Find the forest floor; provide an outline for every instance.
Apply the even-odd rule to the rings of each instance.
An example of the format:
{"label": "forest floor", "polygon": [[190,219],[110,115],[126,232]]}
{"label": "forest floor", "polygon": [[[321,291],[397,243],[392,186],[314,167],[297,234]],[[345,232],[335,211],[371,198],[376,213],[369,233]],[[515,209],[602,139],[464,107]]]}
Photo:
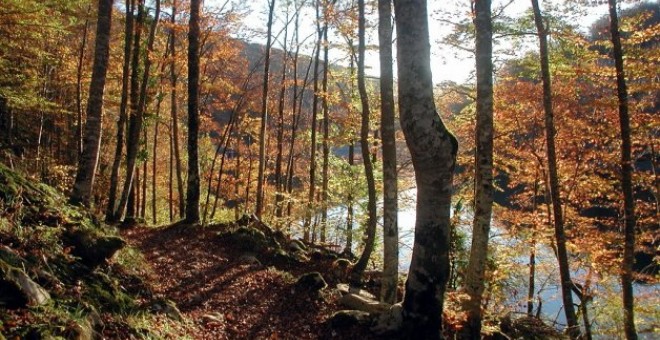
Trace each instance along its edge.
{"label": "forest floor", "polygon": [[[292,264],[264,254],[247,253],[237,245],[221,240],[217,235],[229,227],[221,225],[210,227],[176,225],[165,227],[139,227],[123,231],[122,237],[142,253],[148,267],[145,271],[154,294],[174,301],[186,319],[185,336],[194,339],[365,339],[373,337],[366,328],[357,326],[334,330],[327,321],[334,312],[343,309],[338,303],[340,295],[334,288],[337,282],[332,276],[332,259],[319,259]],[[296,278],[303,274],[314,271],[320,272],[329,284],[320,296],[296,290]]]}

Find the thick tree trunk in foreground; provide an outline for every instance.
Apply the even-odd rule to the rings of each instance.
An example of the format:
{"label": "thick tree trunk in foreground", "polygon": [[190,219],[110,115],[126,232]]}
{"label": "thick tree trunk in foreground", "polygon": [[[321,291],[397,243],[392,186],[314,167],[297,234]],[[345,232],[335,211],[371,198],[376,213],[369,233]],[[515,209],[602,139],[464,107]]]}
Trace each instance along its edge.
{"label": "thick tree trunk in foreground", "polygon": [[430,50],[426,0],[395,0],[399,86],[400,121],[412,159],[417,187],[417,199],[415,233],[415,240],[403,305],[403,331],[406,337],[413,339],[441,339],[442,312],[446,285],[449,277],[450,215],[453,173],[458,145],[457,141],[444,125],[436,110],[433,97],[433,86],[430,65]]}
{"label": "thick tree trunk in foreground", "polygon": [[610,26],[611,38],[613,45],[613,57],[615,62],[617,85],[617,91],[621,138],[621,184],[624,200],[624,248],[621,277],[623,306],[624,310],[624,328],[626,339],[631,340],[637,339],[637,335],[634,322],[634,297],[632,288],[635,240],[635,226],[634,201],[632,185],[632,159],[630,122],[628,110],[628,96],[623,59],[623,53],[620,38],[616,0],[609,0]]}
{"label": "thick tree trunk in foreground", "polygon": [[566,244],[566,236],[564,230],[564,220],[562,212],[562,205],[560,197],[560,188],[557,167],[557,163],[555,147],[555,138],[556,133],[552,103],[551,81],[550,74],[547,37],[548,33],[542,18],[539,5],[537,0],[532,0],[535,23],[538,31],[541,63],[541,67],[543,86],[543,103],[545,114],[545,123],[549,177],[551,198],[554,221],[557,255],[561,281],[561,286],[564,309],[568,325],[568,334],[572,339],[576,339],[580,337],[580,328],[577,321],[571,290],[573,284],[571,279]]}
{"label": "thick tree trunk in foreground", "polygon": [[384,265],[381,292],[381,300],[391,304],[395,303],[398,281],[398,228],[397,219],[398,207],[397,172],[394,101],[393,88],[392,53],[392,0],[378,0],[378,6],[379,24],[378,28],[379,36],[381,74],[380,81],[381,105],[382,151],[383,159],[383,192],[384,196],[383,215],[383,231]]}
{"label": "thick tree trunk in foreground", "polygon": [[370,147],[368,139],[369,134],[370,114],[370,110],[365,81],[365,24],[366,20],[365,15],[365,0],[358,0],[359,12],[359,31],[358,35],[359,39],[358,56],[358,90],[360,95],[362,110],[361,141],[362,160],[364,165],[368,191],[367,211],[368,217],[366,224],[364,249],[358,261],[354,266],[350,276],[350,280],[352,284],[356,284],[360,281],[374,248],[377,222],[376,194],[374,174],[372,160],[370,156]]}
{"label": "thick tree trunk in foreground", "polygon": [[475,196],[472,241],[470,255],[465,282],[465,289],[469,297],[464,306],[468,316],[466,326],[463,330],[463,337],[467,339],[481,339],[482,305],[481,301],[484,289],[485,273],[488,250],[489,233],[492,210],[493,196],[493,88],[491,0],[476,1],[474,22],[476,33],[476,39],[475,43],[476,53],[477,86],[475,139],[476,143],[475,168]]}
{"label": "thick tree trunk in foreground", "polygon": [[87,120],[83,145],[83,151],[80,158],[77,174],[70,198],[71,203],[89,206],[93,188],[100,147],[102,130],[102,115],[104,91],[109,57],[109,48],[112,8],[113,0],[98,0],[98,21],[97,26],[94,58],[87,110]]}
{"label": "thick tree trunk in foreground", "polygon": [[200,71],[199,67],[200,27],[200,14],[201,0],[191,0],[191,6],[188,39],[188,145],[187,149],[188,153],[188,173],[187,188],[185,221],[188,223],[198,223],[200,220],[199,208],[200,194],[200,179],[198,157],[199,103],[199,79]]}

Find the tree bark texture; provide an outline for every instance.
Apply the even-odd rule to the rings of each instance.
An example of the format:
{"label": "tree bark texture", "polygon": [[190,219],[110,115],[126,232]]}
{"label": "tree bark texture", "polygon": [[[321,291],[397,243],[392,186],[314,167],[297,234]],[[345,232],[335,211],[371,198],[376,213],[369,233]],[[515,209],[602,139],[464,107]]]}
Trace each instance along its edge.
{"label": "tree bark texture", "polygon": [[477,86],[475,139],[476,143],[475,166],[475,177],[474,181],[475,195],[472,241],[470,254],[465,281],[465,289],[469,297],[464,306],[467,313],[467,319],[466,326],[463,330],[463,337],[467,339],[481,339],[482,306],[481,302],[484,288],[486,264],[488,252],[489,234],[493,200],[493,88],[491,0],[484,1],[475,1],[474,5],[475,11],[474,22],[476,37],[475,45],[476,51],[476,64]]}
{"label": "tree bark texture", "polygon": [[266,162],[266,143],[267,139],[268,111],[268,103],[269,77],[272,27],[275,3],[275,0],[269,0],[269,17],[267,25],[267,39],[264,63],[264,73],[262,93],[262,102],[259,149],[259,163],[257,184],[256,201],[255,213],[257,217],[261,218],[264,207],[264,181]]}
{"label": "tree bark texture", "polygon": [[383,194],[384,198],[383,211],[383,231],[384,265],[381,292],[381,300],[387,303],[394,304],[397,298],[398,274],[398,202],[396,145],[395,128],[395,117],[393,87],[393,74],[392,65],[393,61],[392,42],[392,0],[378,0],[378,6],[379,26],[378,24],[381,69],[380,74],[381,116],[383,172]]}
{"label": "tree bark texture", "polygon": [[324,8],[324,20],[325,22],[323,40],[324,60],[322,86],[323,95],[322,100],[323,121],[322,128],[323,135],[322,148],[322,155],[323,159],[322,168],[322,208],[320,238],[321,244],[326,242],[328,211],[328,205],[329,195],[328,191],[329,179],[329,156],[330,152],[329,141],[329,127],[330,123],[329,119],[328,88],[329,57],[328,26],[328,19],[327,14],[328,8]]}
{"label": "tree bark texture", "polygon": [[135,161],[137,157],[138,147],[139,130],[135,131],[138,120],[139,102],[139,56],[141,35],[144,18],[144,7],[143,0],[139,0],[137,4],[138,8],[138,12],[135,22],[135,30],[133,40],[133,52],[131,58],[131,65],[130,88],[129,92],[130,114],[128,128],[126,160],[126,176],[117,209],[115,210],[113,220],[118,221],[122,219],[125,210],[128,216],[134,215],[134,202],[128,198],[133,196],[132,184],[135,171]]}
{"label": "tree bark texture", "polygon": [[373,165],[371,161],[368,136],[370,131],[370,110],[368,97],[365,80],[365,52],[366,48],[365,39],[365,27],[366,23],[365,12],[365,0],[358,0],[359,14],[358,72],[358,89],[360,96],[362,111],[361,136],[361,147],[362,159],[365,170],[365,175],[367,183],[368,194],[367,211],[368,216],[366,224],[364,248],[360,257],[354,266],[350,276],[351,283],[356,284],[360,281],[363,273],[373,252],[376,234],[377,219],[376,194],[375,182]]}
{"label": "tree bark texture", "polygon": [[170,54],[171,58],[170,71],[171,101],[171,116],[173,147],[177,185],[178,201],[179,215],[182,219],[185,215],[185,201],[183,184],[182,165],[179,142],[179,120],[178,111],[177,88],[176,55],[176,48],[175,44],[176,38],[175,30],[176,20],[177,1],[173,0],[172,5],[172,10],[171,23],[172,27],[170,31],[172,43],[170,46]]}
{"label": "tree bark texture", "polygon": [[552,210],[554,218],[555,238],[557,249],[558,264],[560,273],[562,297],[567,321],[568,333],[572,340],[580,337],[580,329],[575,311],[571,290],[573,284],[570,275],[570,270],[566,245],[566,237],[564,229],[564,220],[560,195],[560,188],[555,147],[555,141],[556,129],[554,123],[554,116],[552,98],[551,79],[549,67],[549,57],[547,37],[548,32],[543,22],[538,0],[532,0],[534,18],[539,38],[541,73],[543,84],[543,104],[545,115],[546,142]]}
{"label": "tree bark texture", "polygon": [[310,225],[314,208],[314,204],[316,184],[315,185],[316,175],[316,164],[317,136],[316,131],[319,95],[318,94],[318,76],[320,60],[320,55],[321,43],[323,36],[323,30],[320,23],[320,13],[319,4],[317,1],[316,8],[317,32],[318,36],[316,44],[316,50],[314,62],[313,81],[314,82],[313,89],[313,98],[311,124],[311,142],[309,177],[310,184],[309,185],[308,200],[307,209],[304,221],[303,230],[304,235],[303,236],[305,241],[310,241]]}
{"label": "tree bark texture", "polygon": [[96,33],[95,51],[87,110],[87,120],[83,145],[83,151],[80,158],[78,170],[70,198],[71,203],[89,206],[95,179],[95,174],[99,156],[102,132],[103,100],[109,56],[109,48],[112,8],[113,0],[98,0],[98,19]]}
{"label": "tree bark texture", "polygon": [[615,62],[616,74],[619,117],[621,140],[621,185],[624,201],[624,249],[621,276],[623,306],[624,310],[624,331],[627,340],[637,340],[637,334],[634,322],[634,297],[632,287],[635,244],[635,211],[632,182],[632,174],[633,170],[632,157],[630,122],[628,108],[628,94],[623,61],[623,55],[619,27],[616,0],[608,0],[610,17],[610,30],[613,47],[612,54]]}
{"label": "tree bark texture", "polygon": [[409,339],[437,339],[442,338],[441,330],[444,296],[450,268],[449,258],[450,240],[450,215],[453,173],[458,145],[456,139],[446,128],[436,110],[433,97],[433,87],[430,63],[430,49],[426,0],[395,0],[399,89],[399,102],[400,122],[412,159],[417,187],[417,198],[414,247],[403,304],[403,332]]}
{"label": "tree bark texture", "polygon": [[119,171],[124,145],[124,139],[126,124],[128,117],[127,113],[130,71],[132,55],[132,50],[133,28],[135,0],[126,0],[127,11],[125,27],[124,48],[124,56],[122,70],[122,84],[120,104],[119,117],[117,123],[117,134],[114,158],[111,171],[109,196],[106,211],[106,221],[111,222],[116,222],[115,214],[116,206],[116,197],[119,184]]}

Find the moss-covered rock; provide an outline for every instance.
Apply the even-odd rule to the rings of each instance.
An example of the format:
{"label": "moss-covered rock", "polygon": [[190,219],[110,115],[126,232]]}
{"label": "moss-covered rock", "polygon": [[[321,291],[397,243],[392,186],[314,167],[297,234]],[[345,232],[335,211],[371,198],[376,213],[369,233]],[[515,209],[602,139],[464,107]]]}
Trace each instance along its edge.
{"label": "moss-covered rock", "polygon": [[327,284],[325,280],[322,275],[318,272],[312,272],[301,275],[298,279],[296,283],[296,287],[301,290],[312,291],[319,291],[326,288]]}
{"label": "moss-covered rock", "polygon": [[246,252],[261,253],[265,252],[272,244],[266,237],[264,233],[257,229],[250,227],[242,226],[227,232],[221,232],[217,235],[223,239],[236,245],[240,249]]}
{"label": "moss-covered rock", "polygon": [[[3,335],[9,338],[22,338],[47,339],[56,338],[79,339],[93,339],[110,334],[110,338],[139,338],[146,334],[150,334],[150,330],[139,330],[127,321],[139,318],[149,320],[156,317],[139,306],[147,305],[152,297],[150,290],[132,267],[141,265],[133,263],[128,267],[116,262],[105,265],[112,256],[126,244],[117,234],[116,229],[105,225],[95,216],[81,207],[69,205],[65,196],[50,187],[25,178],[0,163],[0,329]],[[6,313],[1,310],[12,307],[12,311]],[[174,315],[170,307],[164,313]]]}
{"label": "moss-covered rock", "polygon": [[76,256],[80,257],[83,263],[93,268],[104,263],[114,255],[117,251],[125,246],[126,242],[119,237],[102,235],[89,229],[72,229],[67,231],[63,237],[64,243],[72,247],[72,253]]}
{"label": "moss-covered rock", "polygon": [[3,305],[7,308],[19,308],[28,305],[40,305],[44,304],[50,300],[50,295],[45,289],[35,282],[22,270],[12,266],[1,260],[0,261],[0,305]]}
{"label": "moss-covered rock", "polygon": [[355,310],[341,310],[334,313],[328,320],[331,327],[335,329],[339,329],[346,328],[358,325],[368,325],[372,323],[372,319],[369,313],[361,311]]}

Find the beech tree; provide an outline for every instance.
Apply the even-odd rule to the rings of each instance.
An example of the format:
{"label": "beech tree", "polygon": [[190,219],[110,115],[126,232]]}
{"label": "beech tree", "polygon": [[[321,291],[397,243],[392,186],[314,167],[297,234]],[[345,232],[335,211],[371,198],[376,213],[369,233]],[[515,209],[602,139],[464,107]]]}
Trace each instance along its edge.
{"label": "beech tree", "polygon": [[470,254],[464,286],[469,298],[465,303],[465,307],[468,317],[464,330],[463,337],[471,339],[479,339],[481,335],[482,309],[482,299],[485,283],[485,273],[488,250],[490,224],[492,212],[493,196],[493,85],[491,0],[473,2],[474,10],[475,42],[477,86],[475,141],[476,145],[474,179],[474,210],[472,240]]}
{"label": "beech tree", "polygon": [[73,189],[69,199],[71,203],[89,206],[95,179],[96,168],[98,163],[102,131],[103,101],[109,55],[109,47],[112,11],[112,0],[98,0],[98,19],[96,33],[95,51],[92,74],[92,80],[90,85],[87,109],[87,122],[85,126],[85,133],[83,143],[83,148]]}
{"label": "beech tree", "polygon": [[458,146],[458,142],[445,126],[436,110],[433,94],[433,85],[430,64],[430,50],[427,5],[425,0],[394,0],[397,41],[397,61],[399,80],[398,94],[399,100],[400,123],[411,155],[417,187],[417,199],[415,229],[415,238],[410,268],[406,286],[403,304],[403,332],[409,338],[432,339],[442,338],[441,332],[442,314],[446,285],[449,277],[450,219],[453,174]]}
{"label": "beech tree", "polygon": [[543,84],[543,105],[545,116],[546,151],[547,155],[548,171],[553,222],[555,230],[556,252],[560,274],[562,298],[567,321],[568,333],[573,340],[580,337],[580,328],[578,324],[572,297],[572,291],[573,283],[571,278],[566,245],[567,241],[564,229],[564,218],[560,193],[559,177],[557,167],[557,158],[555,148],[555,139],[556,131],[554,120],[548,46],[547,38],[548,32],[540,11],[538,0],[532,0],[532,4],[535,24],[538,32],[541,70],[541,76]]}
{"label": "beech tree", "polygon": [[170,21],[170,38],[171,42],[170,47],[170,56],[171,60],[170,67],[170,102],[171,124],[171,146],[174,158],[174,171],[176,175],[179,211],[179,215],[182,219],[185,215],[185,199],[184,195],[183,182],[181,154],[179,143],[179,118],[177,94],[177,86],[178,76],[176,70],[176,26],[177,0],[172,0],[172,11]]}
{"label": "beech tree", "polygon": [[124,146],[124,139],[126,123],[128,118],[127,113],[130,71],[132,55],[133,28],[135,0],[126,0],[126,8],[125,29],[124,36],[124,47],[122,73],[122,83],[119,116],[117,123],[117,130],[115,152],[111,170],[110,183],[110,189],[108,195],[108,204],[106,208],[106,221],[111,222],[115,220],[116,198],[119,182],[119,172]]}
{"label": "beech tree", "polygon": [[304,220],[303,231],[303,236],[305,241],[310,241],[310,235],[313,241],[314,237],[312,234],[310,228],[313,213],[316,188],[316,169],[317,131],[316,132],[319,93],[319,85],[318,76],[319,72],[321,44],[323,37],[323,33],[326,28],[321,25],[320,4],[317,0],[315,4],[316,14],[316,27],[317,39],[315,47],[313,74],[313,98],[311,118],[311,131],[309,177],[309,186],[307,208]]}
{"label": "beech tree", "polygon": [[624,328],[626,339],[631,340],[637,339],[634,320],[634,298],[632,286],[633,278],[633,267],[635,259],[635,206],[632,182],[632,161],[630,121],[628,110],[628,94],[623,59],[623,52],[619,29],[616,0],[608,0],[610,19],[610,33],[613,46],[612,55],[615,63],[620,132],[621,138],[621,170],[620,180],[624,203],[624,237],[623,258],[621,274],[622,295],[624,311]]}
{"label": "beech tree", "polygon": [[269,72],[270,64],[270,54],[272,34],[272,28],[275,5],[275,0],[271,0],[269,3],[269,13],[267,27],[267,39],[264,64],[264,69],[262,89],[262,99],[259,148],[259,165],[257,181],[256,204],[255,213],[257,217],[261,218],[264,204],[264,175],[266,163],[266,149],[267,135],[268,113]]}
{"label": "beech tree", "polygon": [[381,299],[385,302],[392,304],[396,302],[396,295],[398,283],[398,225],[397,221],[398,213],[397,166],[393,85],[392,56],[392,0],[378,0],[379,26],[378,24],[381,72],[380,83],[381,107],[381,123],[383,170],[383,194],[384,198],[383,211],[383,233],[384,265],[381,292]]}
{"label": "beech tree", "polygon": [[377,223],[376,193],[374,172],[369,143],[370,121],[370,110],[368,97],[365,80],[365,52],[366,48],[365,37],[365,28],[366,24],[365,11],[365,0],[358,0],[359,19],[358,30],[358,60],[357,75],[358,89],[362,110],[360,141],[363,165],[365,170],[365,175],[367,183],[368,198],[367,205],[367,218],[364,241],[364,248],[360,257],[354,266],[349,278],[353,284],[358,283],[361,279],[363,273],[366,268],[374,248]]}

